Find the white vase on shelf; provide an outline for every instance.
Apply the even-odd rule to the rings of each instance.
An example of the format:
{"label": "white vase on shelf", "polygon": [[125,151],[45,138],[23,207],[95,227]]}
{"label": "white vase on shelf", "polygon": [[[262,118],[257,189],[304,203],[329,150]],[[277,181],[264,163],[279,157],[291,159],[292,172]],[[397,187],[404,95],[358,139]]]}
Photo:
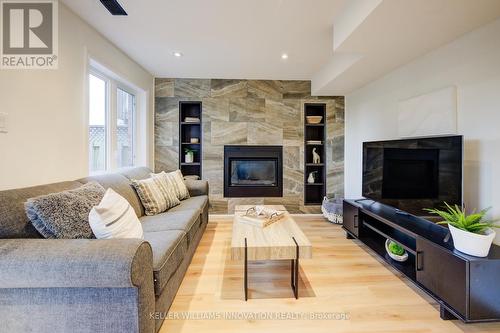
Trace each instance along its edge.
{"label": "white vase on shelf", "polygon": [[315,183],[315,179],[314,174],[316,172],[311,172],[308,177],[307,182],[311,184],[314,183]]}
{"label": "white vase on shelf", "polygon": [[193,163],[194,159],[194,155],[191,151],[191,153],[186,153],[185,156],[185,163]]}

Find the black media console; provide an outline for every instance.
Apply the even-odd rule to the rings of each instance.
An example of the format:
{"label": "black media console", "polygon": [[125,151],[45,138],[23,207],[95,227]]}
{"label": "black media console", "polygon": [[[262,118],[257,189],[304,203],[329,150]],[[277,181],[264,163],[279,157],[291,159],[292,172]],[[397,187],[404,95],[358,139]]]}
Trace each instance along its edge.
{"label": "black media console", "polygon": [[[369,200],[364,201],[344,200],[344,218],[343,227],[348,238],[356,238],[365,244],[392,266],[410,279],[420,288],[426,292],[440,304],[440,315],[442,319],[453,319],[457,318],[465,322],[500,321],[500,246],[492,245],[489,255],[484,258],[475,257],[464,254],[454,249],[452,239],[448,235],[447,229],[430,221],[410,215],[401,214],[394,208]],[[405,248],[409,255],[408,260],[403,263],[392,260],[386,253],[385,244],[386,239],[390,239],[398,243]]]}

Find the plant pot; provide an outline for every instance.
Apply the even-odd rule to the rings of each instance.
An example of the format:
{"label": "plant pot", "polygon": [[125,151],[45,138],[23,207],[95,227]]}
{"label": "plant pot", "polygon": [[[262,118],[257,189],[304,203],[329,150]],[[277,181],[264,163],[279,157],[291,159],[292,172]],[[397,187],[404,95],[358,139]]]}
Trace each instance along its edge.
{"label": "plant pot", "polygon": [[186,153],[185,156],[185,163],[193,163],[194,159],[194,154],[192,153]]}
{"label": "plant pot", "polygon": [[406,252],[402,255],[397,255],[393,253],[389,250],[389,243],[391,242],[388,238],[385,243],[385,248],[387,253],[392,259],[397,261],[400,262],[405,262],[408,258],[408,253],[405,251]]}
{"label": "plant pot", "polygon": [[477,234],[462,230],[448,224],[448,226],[452,236],[455,249],[466,254],[479,257],[485,257],[488,255],[491,245],[496,234],[495,231],[490,228],[485,230],[485,234]]}

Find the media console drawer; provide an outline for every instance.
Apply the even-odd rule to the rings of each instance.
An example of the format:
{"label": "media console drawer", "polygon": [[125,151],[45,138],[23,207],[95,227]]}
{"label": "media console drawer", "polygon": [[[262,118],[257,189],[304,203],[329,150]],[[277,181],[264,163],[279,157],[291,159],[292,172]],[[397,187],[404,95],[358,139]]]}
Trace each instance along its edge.
{"label": "media console drawer", "polygon": [[358,207],[352,205],[347,202],[344,201],[343,206],[343,227],[349,231],[351,233],[357,237],[359,236],[359,214]]}
{"label": "media console drawer", "polygon": [[468,290],[467,281],[467,261],[453,255],[444,249],[423,238],[417,238],[416,281],[422,285],[449,305],[463,317],[467,317],[467,294]]}

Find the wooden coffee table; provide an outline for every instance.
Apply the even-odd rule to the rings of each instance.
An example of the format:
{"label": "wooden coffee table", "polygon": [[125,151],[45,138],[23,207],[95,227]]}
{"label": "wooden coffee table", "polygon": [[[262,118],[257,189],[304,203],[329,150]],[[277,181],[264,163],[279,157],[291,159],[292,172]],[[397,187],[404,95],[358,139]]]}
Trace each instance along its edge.
{"label": "wooden coffee table", "polygon": [[312,247],[310,242],[287,211],[283,205],[267,205],[266,207],[275,209],[284,212],[285,216],[281,220],[263,228],[243,223],[240,222],[240,216],[244,214],[251,205],[239,205],[235,207],[231,247],[231,256],[233,260],[244,260],[244,286],[245,300],[248,300],[248,261],[257,260],[291,260],[291,285],[296,299],[298,299],[298,286],[299,258],[308,259],[312,257]]}

